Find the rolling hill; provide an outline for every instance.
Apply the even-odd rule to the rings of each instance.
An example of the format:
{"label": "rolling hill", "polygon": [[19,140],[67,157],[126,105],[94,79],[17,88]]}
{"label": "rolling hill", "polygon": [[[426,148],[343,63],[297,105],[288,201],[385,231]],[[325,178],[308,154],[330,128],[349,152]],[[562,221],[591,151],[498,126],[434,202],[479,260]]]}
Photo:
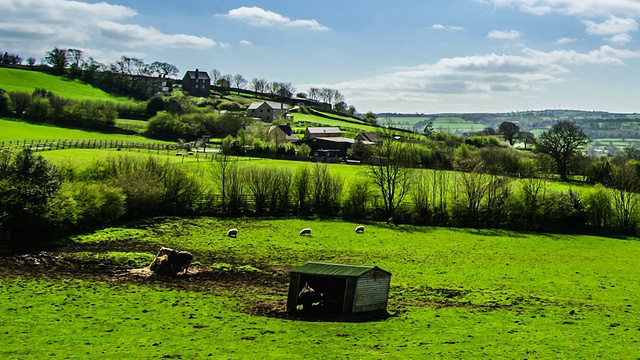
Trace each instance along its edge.
{"label": "rolling hill", "polygon": [[0,68],[0,88],[9,91],[17,91],[31,93],[37,88],[43,88],[63,98],[82,100],[107,100],[123,102],[135,102],[127,98],[110,94],[92,86],[84,83],[79,80],[72,80],[65,77],[53,75],[41,72],[7,68]]}

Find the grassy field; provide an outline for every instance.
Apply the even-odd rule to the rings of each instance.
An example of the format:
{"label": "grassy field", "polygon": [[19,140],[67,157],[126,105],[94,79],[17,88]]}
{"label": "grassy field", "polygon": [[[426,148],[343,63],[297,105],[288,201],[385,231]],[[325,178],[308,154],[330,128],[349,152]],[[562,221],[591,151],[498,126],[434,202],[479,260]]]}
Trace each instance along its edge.
{"label": "grassy field", "polygon": [[[216,170],[216,166],[212,159],[211,153],[206,156],[202,154],[187,156],[176,156],[175,151],[160,151],[159,154],[155,151],[128,149],[119,152],[114,149],[68,149],[48,151],[39,153],[55,164],[64,165],[71,165],[82,168],[96,160],[119,156],[128,156],[141,157],[154,156],[163,161],[168,161],[179,166],[184,166],[200,174],[210,174]],[[293,161],[247,157],[236,158],[240,167],[256,167],[288,169],[294,171],[300,167],[308,167],[312,169],[316,166],[316,163],[305,161]],[[352,183],[363,179],[367,173],[368,166],[340,164],[321,164],[327,166],[331,174],[338,176],[344,180],[344,188],[345,192]],[[565,192],[571,190],[583,196],[594,191],[594,186],[582,183],[571,183],[556,181],[547,181],[547,192]],[[451,190],[455,189],[459,174],[452,171],[449,178]],[[427,169],[416,169],[416,176],[424,175],[434,171]],[[521,186],[519,180],[513,180],[512,189],[517,190]]]}
{"label": "grassy field", "polygon": [[370,131],[375,132],[377,128],[370,125],[351,123],[339,120],[325,118],[308,114],[295,113],[294,118],[296,123],[301,123],[305,126],[318,126],[314,124],[321,124],[321,126],[336,126],[342,128],[349,128],[358,130],[363,131]]}
{"label": "grassy field", "polygon": [[483,130],[486,126],[482,124],[474,123],[455,116],[438,116],[434,118],[431,116],[426,115],[421,117],[390,117],[384,119],[388,119],[397,127],[413,130],[414,125],[419,122],[429,119],[432,119],[433,129],[436,131],[452,133],[460,133],[475,132]]}
{"label": "grassy field", "polygon": [[100,100],[123,101],[135,101],[124,97],[115,96],[99,89],[83,83],[78,80],[71,80],[61,77],[40,72],[5,68],[0,68],[0,88],[9,91],[18,91],[32,93],[35,88],[43,88],[63,98],[83,100]]}
{"label": "grassy field", "polygon": [[[640,332],[639,295],[640,243],[633,239],[623,240],[584,236],[564,236],[537,234],[368,224],[364,235],[352,233],[356,224],[341,221],[203,218],[199,219],[159,219],[122,228],[111,228],[73,238],[74,243],[59,255],[63,258],[84,257],[107,258],[135,258],[129,267],[143,266],[162,245],[192,251],[196,263],[191,277],[174,279],[139,279],[123,270],[111,273],[87,260],[75,271],[52,273],[29,264],[27,271],[0,265],[0,313],[0,335],[4,344],[0,351],[2,358],[78,357],[83,358],[196,358],[210,356],[216,358],[421,358],[636,358]],[[284,317],[288,270],[309,261],[377,265],[393,274],[388,309],[392,316],[378,321],[301,321]],[[218,280],[206,283],[197,271],[215,272]],[[299,237],[296,232],[302,227],[313,227],[312,237]],[[224,235],[231,226],[240,230],[237,240]],[[82,275],[92,270],[103,269],[98,279]]]}
{"label": "grassy field", "polygon": [[27,122],[5,119],[0,118],[0,141],[6,142],[20,140],[88,140],[121,140],[137,142],[161,142],[159,141],[139,136],[98,132],[57,127],[52,125],[27,123]]}

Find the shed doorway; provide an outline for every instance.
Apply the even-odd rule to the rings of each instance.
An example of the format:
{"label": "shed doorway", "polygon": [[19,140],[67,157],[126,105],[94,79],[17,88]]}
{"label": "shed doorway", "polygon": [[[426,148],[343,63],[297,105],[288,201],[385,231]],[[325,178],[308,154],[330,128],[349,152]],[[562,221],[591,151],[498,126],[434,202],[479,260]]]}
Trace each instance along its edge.
{"label": "shed doorway", "polygon": [[320,312],[328,314],[339,314],[343,312],[347,280],[346,278],[320,276],[306,275],[301,275],[298,290],[300,292],[306,283],[314,289],[318,301],[312,310],[315,312]]}

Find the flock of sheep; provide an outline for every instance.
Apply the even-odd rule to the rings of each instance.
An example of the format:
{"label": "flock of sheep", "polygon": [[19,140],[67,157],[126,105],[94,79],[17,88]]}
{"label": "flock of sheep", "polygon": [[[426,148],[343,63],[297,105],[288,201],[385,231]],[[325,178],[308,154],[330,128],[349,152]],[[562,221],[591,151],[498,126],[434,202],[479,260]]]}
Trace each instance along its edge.
{"label": "flock of sheep", "polygon": [[[234,228],[227,230],[227,236],[230,237],[237,237],[238,233],[238,229]],[[299,235],[311,235],[313,229],[309,228],[304,228],[300,231]],[[365,228],[364,225],[360,225],[355,228],[355,232],[358,233],[364,233]]]}

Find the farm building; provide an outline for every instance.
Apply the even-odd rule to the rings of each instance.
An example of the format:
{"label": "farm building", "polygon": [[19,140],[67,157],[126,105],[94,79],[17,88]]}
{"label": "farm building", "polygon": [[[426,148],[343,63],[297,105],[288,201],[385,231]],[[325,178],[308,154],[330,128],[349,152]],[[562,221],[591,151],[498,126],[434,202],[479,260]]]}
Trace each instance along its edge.
{"label": "farm building", "polygon": [[187,71],[184,76],[182,80],[182,89],[186,92],[193,96],[209,96],[211,84],[210,85],[211,80],[207,72],[199,71],[199,68],[194,71]]}
{"label": "farm building", "polygon": [[307,127],[304,134],[304,139],[309,140],[322,137],[324,138],[329,137],[341,137],[341,132],[339,127]]}
{"label": "farm building", "polygon": [[287,313],[295,313],[299,304],[298,295],[306,283],[313,288],[318,299],[319,311],[337,314],[353,314],[377,311],[386,311],[390,283],[391,273],[374,266],[362,266],[311,262],[292,270],[287,303]]}
{"label": "farm building", "polygon": [[288,109],[283,103],[267,101],[263,101],[261,102],[253,102],[247,109],[247,116],[250,117],[260,119],[261,121],[270,123],[282,116],[288,114]]}

